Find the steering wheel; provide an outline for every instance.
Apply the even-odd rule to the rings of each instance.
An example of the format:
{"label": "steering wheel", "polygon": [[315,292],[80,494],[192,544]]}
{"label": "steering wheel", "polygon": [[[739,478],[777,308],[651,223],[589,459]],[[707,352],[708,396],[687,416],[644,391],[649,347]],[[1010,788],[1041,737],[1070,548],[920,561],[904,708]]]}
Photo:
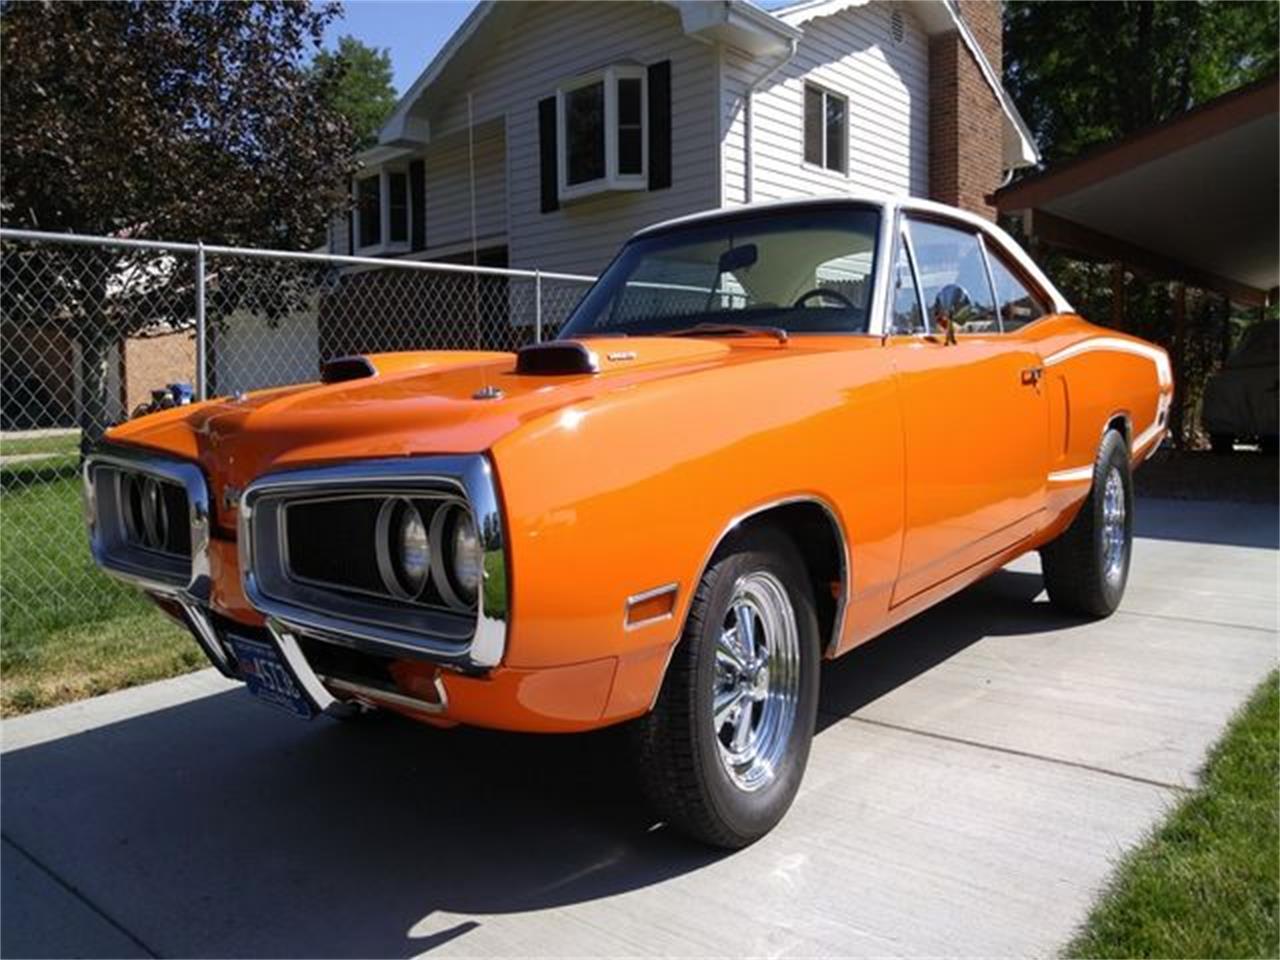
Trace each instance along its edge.
{"label": "steering wheel", "polygon": [[794,302],[793,307],[800,307],[806,304],[808,300],[818,297],[824,297],[836,300],[843,304],[847,309],[856,310],[856,305],[847,297],[835,289],[816,287],[799,296]]}

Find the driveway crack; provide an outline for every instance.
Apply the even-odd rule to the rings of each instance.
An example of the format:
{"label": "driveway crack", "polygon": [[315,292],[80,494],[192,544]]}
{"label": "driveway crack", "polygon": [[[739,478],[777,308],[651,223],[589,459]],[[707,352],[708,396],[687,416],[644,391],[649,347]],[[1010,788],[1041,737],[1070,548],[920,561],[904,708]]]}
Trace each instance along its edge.
{"label": "driveway crack", "polygon": [[30,851],[6,834],[0,833],[0,838],[61,887],[78,900],[110,926],[132,942],[149,957],[158,959],[161,955],[95,903],[79,889],[37,858]]}
{"label": "driveway crack", "polygon": [[1181,794],[1191,793],[1191,788],[1184,785],[1168,782],[1085,763],[982,742],[966,738],[917,729],[898,724],[863,717],[844,715],[821,711],[826,715],[841,720],[847,720],[913,735],[972,747],[988,751],[1035,760],[1089,772],[1109,777],[1171,790]]}

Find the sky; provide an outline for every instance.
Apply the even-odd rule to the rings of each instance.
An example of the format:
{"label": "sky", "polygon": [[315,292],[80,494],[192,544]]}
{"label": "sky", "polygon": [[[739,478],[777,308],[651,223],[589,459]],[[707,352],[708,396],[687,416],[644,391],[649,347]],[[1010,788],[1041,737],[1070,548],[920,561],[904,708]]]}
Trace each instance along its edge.
{"label": "sky", "polygon": [[[330,25],[325,46],[334,47],[339,37],[346,34],[354,36],[369,46],[389,51],[397,94],[404,94],[476,4],[476,0],[344,0],[344,17]],[[785,5],[788,0],[757,0],[759,5],[772,9]]]}
{"label": "sky", "polygon": [[393,82],[398,94],[404,93],[475,6],[475,0],[345,0],[343,17],[329,25],[325,46],[334,47],[341,35],[352,35],[369,46],[389,51],[393,69]]}

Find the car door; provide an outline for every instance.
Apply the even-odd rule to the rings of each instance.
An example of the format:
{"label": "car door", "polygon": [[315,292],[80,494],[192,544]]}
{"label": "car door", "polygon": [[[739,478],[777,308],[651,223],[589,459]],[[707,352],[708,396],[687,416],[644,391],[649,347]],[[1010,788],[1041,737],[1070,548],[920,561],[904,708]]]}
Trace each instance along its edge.
{"label": "car door", "polygon": [[899,572],[892,603],[898,604],[961,573],[1034,533],[1044,506],[1047,455],[1046,432],[1047,407],[1041,385],[1042,369],[1038,354],[1018,339],[1003,335],[982,240],[973,229],[951,222],[913,218],[904,222],[893,279],[894,306],[885,346],[890,351],[903,411],[905,454],[905,524]]}

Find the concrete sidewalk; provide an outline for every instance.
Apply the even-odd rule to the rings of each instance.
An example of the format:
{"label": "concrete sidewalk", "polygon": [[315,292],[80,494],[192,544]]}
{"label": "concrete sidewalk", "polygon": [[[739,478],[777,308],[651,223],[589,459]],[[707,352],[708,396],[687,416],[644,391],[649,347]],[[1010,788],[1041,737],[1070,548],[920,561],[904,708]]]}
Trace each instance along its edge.
{"label": "concrete sidewalk", "polygon": [[1230,714],[1277,661],[1277,515],[1274,507],[1144,501],[1138,504],[1139,539],[1125,605],[1107,622],[1079,623],[1057,616],[1045,602],[1032,557],[824,669],[821,727],[801,796],[780,829],[747,851],[721,857],[653,827],[635,792],[616,732],[563,738],[434,731],[376,717],[356,724],[301,723],[261,706],[211,670],[3,723],[3,922],[0,949],[4,955],[320,956],[685,954],[1046,955],[1066,941],[1119,858],[1187,787]]}

